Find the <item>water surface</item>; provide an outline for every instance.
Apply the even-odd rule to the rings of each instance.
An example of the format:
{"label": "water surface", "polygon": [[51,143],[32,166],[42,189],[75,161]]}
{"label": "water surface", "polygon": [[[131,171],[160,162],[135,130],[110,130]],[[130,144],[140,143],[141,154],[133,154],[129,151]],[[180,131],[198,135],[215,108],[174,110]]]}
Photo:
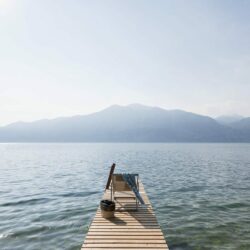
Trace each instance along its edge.
{"label": "water surface", "polygon": [[79,249],[87,232],[89,223],[94,215],[105,186],[110,166],[113,162],[117,162],[117,172],[138,172],[154,207],[159,221],[167,240],[169,247],[174,250],[222,249],[250,249],[250,144],[93,144],[86,144],[0,144],[0,249],[12,250],[17,249],[33,250],[38,249]]}

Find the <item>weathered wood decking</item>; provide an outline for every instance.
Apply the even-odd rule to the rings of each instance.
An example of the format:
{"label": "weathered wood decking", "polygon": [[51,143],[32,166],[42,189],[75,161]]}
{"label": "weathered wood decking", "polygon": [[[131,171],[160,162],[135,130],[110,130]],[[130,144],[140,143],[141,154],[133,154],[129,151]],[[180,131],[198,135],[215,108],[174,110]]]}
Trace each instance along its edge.
{"label": "weathered wood decking", "polygon": [[[139,206],[138,211],[122,211],[120,206],[117,202],[116,205],[117,209],[121,211],[115,211],[115,217],[111,219],[106,219],[102,218],[100,208],[98,208],[97,212],[90,226],[84,242],[81,249],[92,250],[104,250],[108,249],[115,250],[129,250],[138,249],[143,250],[156,249],[168,249],[166,242],[151,205],[143,186],[141,182],[139,184],[141,196],[142,196],[147,206]],[[134,208],[136,203],[131,201],[131,199],[121,199],[122,204],[126,203],[126,208]],[[110,199],[110,190],[106,190],[102,199]]]}

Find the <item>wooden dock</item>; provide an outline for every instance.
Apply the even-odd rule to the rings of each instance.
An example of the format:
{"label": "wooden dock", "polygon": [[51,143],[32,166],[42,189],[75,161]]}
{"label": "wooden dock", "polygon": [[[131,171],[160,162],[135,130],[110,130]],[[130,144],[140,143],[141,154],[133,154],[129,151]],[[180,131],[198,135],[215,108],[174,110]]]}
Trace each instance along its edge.
{"label": "wooden dock", "polygon": [[[120,204],[116,202],[116,208],[115,217],[111,219],[106,219],[102,218],[100,208],[98,208],[97,212],[90,226],[84,242],[82,246],[82,250],[105,250],[109,249],[114,250],[130,250],[137,249],[141,250],[158,249],[168,249],[164,236],[158,223],[155,215],[147,195],[141,182],[139,182],[139,187],[140,193],[147,206],[139,206],[137,211],[123,211]],[[135,203],[130,200],[123,199],[121,201],[124,207],[125,202],[126,209],[130,209],[135,208]],[[108,188],[104,194],[103,199],[110,199],[110,191]],[[126,196],[129,194],[126,191]]]}

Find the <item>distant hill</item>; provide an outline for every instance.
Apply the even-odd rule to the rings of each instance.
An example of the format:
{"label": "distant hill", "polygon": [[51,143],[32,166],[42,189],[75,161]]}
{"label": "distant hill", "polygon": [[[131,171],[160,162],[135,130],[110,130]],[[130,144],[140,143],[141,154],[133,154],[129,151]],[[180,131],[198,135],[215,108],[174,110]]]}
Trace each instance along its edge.
{"label": "distant hill", "polygon": [[231,127],[239,129],[250,130],[250,117],[246,118],[244,118],[238,121],[236,121],[230,124]]}
{"label": "distant hill", "polygon": [[250,138],[250,117],[246,118],[244,118],[238,121],[234,122],[230,124],[230,127],[234,128],[233,129],[238,131],[238,133],[241,133],[242,137],[246,139],[246,138]]}
{"label": "distant hill", "polygon": [[231,126],[224,125],[209,117],[196,114],[180,110],[166,110],[161,108],[144,106],[139,104],[131,104],[133,105],[123,106],[115,105],[101,111],[88,115],[84,115],[48,120],[41,120],[33,122],[17,122],[0,128],[0,142],[233,142],[250,141],[250,134],[245,132],[248,127],[248,119],[243,130],[239,124],[235,123]]}
{"label": "distant hill", "polygon": [[243,117],[239,115],[233,115],[229,116],[220,116],[214,119],[219,123],[224,125],[228,125],[234,122],[240,121],[240,120],[244,118],[245,117]]}

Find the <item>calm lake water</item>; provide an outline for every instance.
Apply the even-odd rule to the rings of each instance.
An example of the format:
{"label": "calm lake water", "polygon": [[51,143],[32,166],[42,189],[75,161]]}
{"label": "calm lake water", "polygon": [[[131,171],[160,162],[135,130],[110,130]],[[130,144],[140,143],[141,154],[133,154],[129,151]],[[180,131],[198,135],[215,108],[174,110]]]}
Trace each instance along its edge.
{"label": "calm lake water", "polygon": [[82,244],[90,222],[95,212],[104,190],[110,166],[113,162],[117,163],[117,172],[138,172],[152,203],[170,248],[174,250],[207,249],[250,249],[250,144],[0,144],[0,250],[29,249],[79,249]]}

